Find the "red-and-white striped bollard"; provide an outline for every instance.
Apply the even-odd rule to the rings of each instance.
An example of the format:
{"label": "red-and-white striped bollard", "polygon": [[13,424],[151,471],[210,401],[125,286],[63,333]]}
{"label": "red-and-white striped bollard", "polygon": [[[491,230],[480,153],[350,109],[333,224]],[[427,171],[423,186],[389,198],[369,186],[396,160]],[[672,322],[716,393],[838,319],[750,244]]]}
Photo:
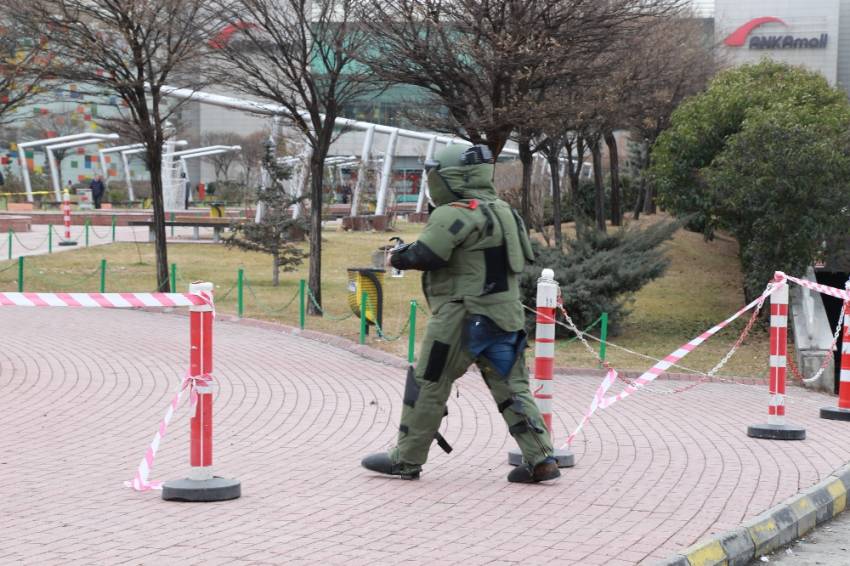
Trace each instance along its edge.
{"label": "red-and-white striped bollard", "polygon": [[64,237],[59,243],[60,246],[72,246],[77,245],[77,242],[71,239],[71,207],[69,190],[65,189],[63,192],[63,216],[65,232],[64,233]]}
{"label": "red-and-white striped bollard", "polygon": [[[554,390],[554,382],[553,378],[556,310],[558,305],[559,284],[554,279],[554,270],[543,269],[537,285],[534,379],[531,383],[531,390],[542,417],[550,434],[550,438],[554,438],[552,417],[553,409],[552,402]],[[554,455],[558,462],[559,467],[570,467],[574,465],[574,455],[566,450],[556,449]],[[512,449],[509,453],[509,464],[518,465],[522,462],[521,452]]]}
{"label": "red-and-white striped bollard", "polygon": [[[838,400],[838,407],[825,407],[820,410],[820,417],[825,419],[850,421],[850,301],[846,301],[844,305],[843,332],[841,349]],[[844,287],[850,288],[850,283]]]}
{"label": "red-and-white striped bollard", "polygon": [[[187,380],[191,398],[195,404],[195,411],[190,420],[190,470],[188,478],[163,483],[162,498],[168,500],[195,501],[217,501],[238,498],[241,494],[241,484],[238,480],[216,477],[213,473],[213,380],[213,324],[214,314],[212,304],[190,306],[190,368]],[[213,284],[204,282],[194,282],[189,287],[189,293],[207,293],[211,298],[213,291]]]}
{"label": "red-and-white striped bollard", "polygon": [[787,283],[783,280],[775,279],[780,288],[773,292],[770,299],[770,354],[769,365],[770,377],[769,381],[770,399],[768,410],[768,423],[749,426],[747,433],[749,437],[785,440],[800,440],[805,439],[806,433],[804,428],[786,422],[785,415],[785,390],[787,359],[787,333],[789,292]]}

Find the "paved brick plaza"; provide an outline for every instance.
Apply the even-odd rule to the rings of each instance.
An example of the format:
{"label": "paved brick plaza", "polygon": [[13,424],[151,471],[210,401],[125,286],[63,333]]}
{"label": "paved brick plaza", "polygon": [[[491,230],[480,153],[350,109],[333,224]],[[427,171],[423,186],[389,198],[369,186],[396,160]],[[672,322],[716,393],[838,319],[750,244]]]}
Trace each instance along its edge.
{"label": "paved brick plaza", "polygon": [[[824,477],[850,459],[850,444],[842,440],[850,424],[817,419],[817,409],[834,399],[792,388],[788,414],[809,431],[807,441],[779,443],[746,438],[746,425],[765,421],[767,393],[764,387],[707,383],[683,394],[640,393],[596,415],[574,445],[578,464],[552,485],[508,485],[506,455],[511,442],[480,378],[469,374],[460,381],[459,397],[452,394],[445,434],[456,450],[450,457],[435,448],[420,482],[380,478],[358,467],[362,455],[388,446],[397,428],[404,372],[317,341],[225,320],[216,325],[216,460],[218,473],[243,480],[243,498],[216,504],[164,503],[155,492],[137,493],[125,488],[187,364],[188,321],[185,317],[151,312],[7,308],[0,313],[0,563],[287,564],[462,564],[538,563],[627,565],[662,558],[710,533],[731,528]],[[588,405],[599,378],[558,377],[555,432],[560,440]],[[154,479],[176,479],[186,472],[188,438],[185,406],[174,420],[154,469]],[[673,381],[652,386],[658,391],[670,391]]]}

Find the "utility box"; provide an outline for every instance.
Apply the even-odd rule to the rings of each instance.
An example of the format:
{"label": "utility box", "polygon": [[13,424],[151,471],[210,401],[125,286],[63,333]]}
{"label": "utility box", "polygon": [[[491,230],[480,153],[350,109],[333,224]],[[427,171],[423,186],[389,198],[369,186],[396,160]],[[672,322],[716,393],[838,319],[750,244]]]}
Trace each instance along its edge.
{"label": "utility box", "polygon": [[366,292],[365,316],[367,323],[372,325],[376,324],[382,328],[383,324],[383,285],[385,270],[374,268],[351,268],[347,269],[348,277],[348,303],[355,316],[361,317],[360,306],[361,294]]}

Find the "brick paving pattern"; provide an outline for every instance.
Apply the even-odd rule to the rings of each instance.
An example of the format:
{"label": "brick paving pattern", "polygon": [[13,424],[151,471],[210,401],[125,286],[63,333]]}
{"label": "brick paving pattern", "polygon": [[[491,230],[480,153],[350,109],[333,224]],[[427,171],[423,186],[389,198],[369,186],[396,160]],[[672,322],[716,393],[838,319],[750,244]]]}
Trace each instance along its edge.
{"label": "brick paving pattern", "polygon": [[[246,324],[219,321],[216,326],[216,469],[220,475],[242,479],[244,496],[239,500],[209,504],[168,503],[155,492],[136,493],[121,484],[131,477],[188,362],[188,319],[156,312],[8,308],[0,312],[0,563],[173,564],[475,564],[546,563],[619,566],[661,559],[707,535],[732,528],[821,479],[850,459],[850,444],[842,440],[848,424],[818,419],[818,407],[834,403],[834,398],[790,387],[789,419],[808,428],[807,441],[782,443],[747,438],[745,426],[766,420],[767,392],[763,386],[712,383],[681,394],[640,393],[595,416],[574,444],[578,464],[550,485],[507,484],[506,452],[513,444],[481,379],[467,374],[451,398],[444,433],[456,450],[448,456],[435,447],[420,482],[379,477],[359,467],[361,456],[392,444],[400,413],[404,371],[313,340]],[[600,378],[560,376],[556,377],[555,428],[559,443],[587,407]],[[175,417],[154,468],[153,479],[175,479],[186,475],[188,443],[186,406]],[[657,391],[669,391],[678,384],[668,381],[651,386]]]}

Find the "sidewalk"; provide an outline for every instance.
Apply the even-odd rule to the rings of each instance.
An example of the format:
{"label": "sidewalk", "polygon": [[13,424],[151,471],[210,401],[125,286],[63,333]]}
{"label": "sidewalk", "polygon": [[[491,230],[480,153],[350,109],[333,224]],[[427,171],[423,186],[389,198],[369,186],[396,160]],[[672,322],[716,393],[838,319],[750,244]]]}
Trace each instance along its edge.
{"label": "sidewalk", "polygon": [[[789,389],[788,419],[807,428],[807,441],[773,442],[747,438],[746,426],[766,421],[768,395],[765,386],[710,383],[680,394],[670,393],[679,384],[664,380],[594,416],[573,446],[578,464],[549,485],[507,484],[506,452],[512,445],[487,389],[476,374],[465,375],[451,399],[443,433],[456,450],[448,456],[435,447],[420,481],[410,482],[376,476],[358,466],[362,455],[392,445],[399,418],[405,372],[326,344],[259,327],[224,321],[216,323],[216,466],[218,474],[243,480],[242,499],[203,505],[166,503],[155,493],[136,493],[121,484],[130,479],[188,363],[188,320],[183,316],[131,311],[8,308],[0,311],[3,346],[0,350],[0,563],[22,561],[30,563],[365,564],[562,564],[623,566],[662,559],[710,534],[728,530],[820,480],[850,460],[846,423],[818,419],[818,410],[835,399],[793,387]],[[559,445],[591,401],[598,377],[556,377],[554,432]],[[187,472],[187,409],[178,410],[154,467],[153,479],[177,479]]]}

